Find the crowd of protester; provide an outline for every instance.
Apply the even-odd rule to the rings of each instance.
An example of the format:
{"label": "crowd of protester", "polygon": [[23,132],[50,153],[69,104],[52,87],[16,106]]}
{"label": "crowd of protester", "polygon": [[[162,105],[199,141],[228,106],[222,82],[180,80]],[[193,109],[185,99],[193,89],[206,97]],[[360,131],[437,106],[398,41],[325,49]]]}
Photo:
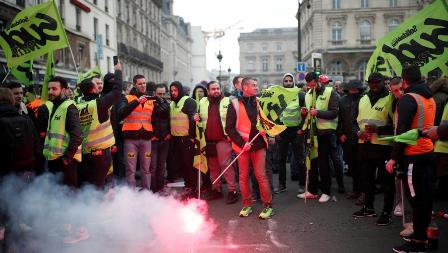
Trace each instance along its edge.
{"label": "crowd of protester", "polygon": [[[332,177],[336,178],[337,190],[362,208],[352,214],[357,218],[378,216],[374,206],[375,192],[384,192],[383,207],[376,222],[380,226],[388,226],[392,221],[392,215],[403,215],[400,197],[407,197],[412,207],[412,221],[400,234],[408,241],[405,245],[394,248],[395,252],[426,251],[427,231],[431,218],[433,196],[446,200],[448,189],[448,78],[444,77],[429,83],[422,77],[418,68],[410,66],[404,69],[401,77],[388,78],[376,72],[370,74],[366,84],[360,80],[352,80],[346,83],[331,80],[326,76],[311,72],[306,75],[306,84],[296,84],[293,74],[285,73],[282,86],[288,90],[299,86],[298,103],[285,109],[281,119],[287,128],[279,136],[271,137],[257,127],[259,104],[259,87],[256,79],[239,75],[233,79],[234,91],[230,96],[225,96],[219,83],[215,81],[201,83],[194,88],[190,97],[181,82],[175,81],[169,85],[149,83],[143,75],[134,75],[132,87],[123,84],[121,66],[118,62],[113,73],[87,78],[79,83],[75,92],[69,88],[65,78],[55,76],[48,83],[48,101],[26,92],[20,83],[12,82],[0,90],[0,139],[5,140],[0,147],[0,171],[2,178],[12,173],[27,180],[43,173],[58,173],[62,175],[62,183],[74,189],[90,184],[99,190],[105,190],[117,184],[127,185],[133,189],[165,195],[169,184],[183,179],[184,187],[180,195],[183,200],[200,196],[207,201],[225,198],[226,204],[235,204],[241,197],[243,207],[238,215],[245,218],[251,214],[254,202],[260,200],[264,206],[259,218],[267,219],[274,215],[273,194],[281,194],[286,191],[287,165],[289,160],[291,180],[298,181],[298,199],[317,199],[321,204],[332,200]],[[195,162],[199,136],[205,135],[208,170],[199,177]],[[381,139],[381,137],[404,135],[411,129],[419,129],[415,145]],[[353,182],[348,193],[344,185],[344,172]],[[398,192],[400,181],[405,185],[406,193]],[[2,211],[2,225],[9,220]],[[309,155],[315,146],[318,156]],[[237,164],[229,164],[237,155]],[[272,178],[278,172],[278,182]]]}

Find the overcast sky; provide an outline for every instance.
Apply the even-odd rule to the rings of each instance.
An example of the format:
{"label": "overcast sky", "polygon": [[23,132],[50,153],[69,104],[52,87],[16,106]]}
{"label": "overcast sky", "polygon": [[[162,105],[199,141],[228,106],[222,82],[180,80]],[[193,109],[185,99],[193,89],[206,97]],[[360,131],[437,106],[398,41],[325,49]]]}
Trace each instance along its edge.
{"label": "overcast sky", "polygon": [[219,64],[216,55],[220,49],[223,55],[222,64],[222,69],[226,71],[230,67],[233,73],[239,73],[239,53],[238,38],[240,32],[250,32],[257,28],[292,27],[297,27],[297,21],[295,18],[298,6],[298,0],[174,0],[173,14],[183,17],[186,22],[190,22],[192,26],[202,26],[202,31],[210,31],[229,28],[226,32],[225,36],[219,39],[209,39],[207,49],[207,69],[219,69]]}

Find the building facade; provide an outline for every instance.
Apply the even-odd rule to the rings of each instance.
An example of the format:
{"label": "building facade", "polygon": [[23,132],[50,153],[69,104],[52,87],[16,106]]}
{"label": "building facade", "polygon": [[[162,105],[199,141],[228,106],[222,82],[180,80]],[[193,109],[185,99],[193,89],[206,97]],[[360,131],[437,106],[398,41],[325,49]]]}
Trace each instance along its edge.
{"label": "building facade", "polygon": [[116,18],[117,32],[117,41],[118,55],[123,65],[124,81],[132,81],[133,76],[137,74],[141,74],[145,76],[147,81],[151,81],[157,83],[161,82],[161,76],[164,66],[161,60],[161,14],[162,0],[115,0],[117,12]]}
{"label": "building facade", "polygon": [[313,53],[322,54],[322,73],[326,74],[334,80],[344,80],[357,79],[364,80],[365,70],[369,59],[375,48],[376,41],[400,25],[403,21],[416,13],[428,1],[406,0],[317,0],[310,1],[306,0],[302,3],[298,16],[301,25],[300,29],[301,57],[307,64],[307,70],[313,70]]}
{"label": "building facade", "polygon": [[162,74],[162,83],[170,84],[173,81],[180,81],[185,86],[191,87],[193,82],[192,69],[192,47],[191,28],[190,24],[185,22],[183,18],[178,16],[173,15],[173,0],[162,0],[161,48],[162,60],[164,63],[164,68]]}
{"label": "building facade", "polygon": [[284,73],[289,72],[294,73],[297,59],[297,28],[270,28],[268,29],[258,29],[249,33],[241,33],[239,38],[240,56],[240,73],[246,75],[254,77],[258,79],[258,83],[266,86],[274,84],[281,84]]}
{"label": "building facade", "polygon": [[206,65],[206,52],[207,40],[205,35],[200,26],[191,26],[192,48],[191,52],[192,56],[192,62],[191,64],[193,84],[197,84],[204,80],[209,81],[208,73]]}

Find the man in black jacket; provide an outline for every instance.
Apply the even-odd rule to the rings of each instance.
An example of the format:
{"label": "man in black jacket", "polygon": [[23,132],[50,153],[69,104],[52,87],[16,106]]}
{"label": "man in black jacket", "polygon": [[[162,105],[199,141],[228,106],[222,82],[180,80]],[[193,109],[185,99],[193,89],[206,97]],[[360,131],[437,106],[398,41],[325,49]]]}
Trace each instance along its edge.
{"label": "man in black jacket", "polygon": [[[43,106],[41,106],[42,110],[39,116],[48,120],[44,149],[44,154],[48,161],[49,172],[63,172],[63,183],[71,187],[78,187],[77,167],[81,159],[81,149],[82,137],[78,111],[73,101],[67,99],[65,95],[68,85],[66,80],[58,75],[49,80],[48,89],[48,93],[49,101]],[[61,133],[68,137],[68,143],[64,143],[67,141],[64,136],[63,143],[57,144],[54,139],[58,140]],[[60,122],[62,118],[65,118],[65,122]],[[51,110],[48,109],[50,105]]]}
{"label": "man in black jacket", "polygon": [[121,66],[119,62],[115,67],[115,72],[114,85],[111,92],[100,97],[100,90],[98,84],[94,83],[93,79],[89,79],[83,80],[79,86],[83,96],[83,101],[77,104],[80,114],[80,120],[83,136],[82,153],[83,153],[81,165],[79,172],[79,180],[80,184],[86,182],[94,185],[100,189],[102,189],[105,183],[106,176],[112,164],[111,148],[115,143],[114,136],[109,114],[110,109],[115,103],[119,101],[122,88]]}
{"label": "man in black jacket", "polygon": [[151,169],[150,169],[152,177],[151,178],[151,189],[154,193],[163,190],[164,186],[164,182],[165,164],[167,160],[169,147],[169,140],[171,139],[170,128],[170,107],[169,102],[165,98],[166,90],[166,86],[162,84],[155,85],[155,94],[156,98],[155,103],[153,118],[153,123],[154,135],[152,139],[152,147]]}
{"label": "man in black jacket", "polygon": [[358,125],[356,121],[356,117],[359,101],[362,95],[363,87],[363,83],[359,80],[351,80],[344,88],[348,92],[342,96],[339,102],[339,110],[337,134],[339,141],[342,145],[345,160],[348,166],[349,175],[353,177],[353,192],[347,194],[347,198],[352,199],[360,198],[361,192],[361,173],[358,160],[358,138],[357,134],[358,130]]}
{"label": "man in black jacket", "polygon": [[[413,223],[414,233],[406,244],[393,248],[394,252],[426,252],[427,229],[431,221],[432,203],[432,171],[431,162],[433,159],[433,143],[427,136],[423,135],[417,139],[417,145],[409,145],[398,142],[394,143],[391,160],[388,161],[386,168],[389,173],[393,173],[394,167],[398,161],[403,161],[404,168],[401,169],[407,170],[407,190],[411,196],[411,204],[413,211]],[[433,128],[436,110],[436,105],[431,92],[425,81],[422,80],[419,67],[412,65],[404,68],[402,73],[404,94],[400,99],[397,110],[398,116],[396,134],[398,135],[416,128],[424,131]]]}
{"label": "man in black jacket", "polygon": [[148,97],[146,93],[146,81],[144,75],[137,75],[133,77],[134,88],[122,101],[119,113],[122,120],[123,118],[122,134],[124,141],[124,152],[126,168],[126,176],[128,185],[134,189],[136,186],[135,172],[136,174],[137,159],[139,159],[140,165],[142,189],[150,190],[151,177],[150,172],[151,148],[151,139],[153,136],[152,115],[154,105],[153,100],[148,100]]}
{"label": "man in black jacket", "polygon": [[195,196],[198,185],[197,174],[197,170],[193,167],[194,157],[194,152],[196,133],[196,123],[193,116],[197,113],[197,104],[193,99],[185,95],[183,87],[181,83],[177,81],[173,81],[170,86],[171,103],[170,104],[170,130],[172,138],[170,145],[173,145],[173,152],[170,157],[172,167],[173,165],[175,171],[180,172],[185,181],[185,187],[183,196],[187,198]]}

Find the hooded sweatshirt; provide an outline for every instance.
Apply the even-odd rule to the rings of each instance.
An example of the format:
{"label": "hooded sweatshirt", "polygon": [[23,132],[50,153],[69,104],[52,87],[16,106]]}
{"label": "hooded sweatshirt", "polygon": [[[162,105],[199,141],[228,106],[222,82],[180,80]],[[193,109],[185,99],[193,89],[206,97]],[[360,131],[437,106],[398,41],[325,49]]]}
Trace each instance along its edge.
{"label": "hooded sweatshirt", "polygon": [[[189,138],[193,138],[192,139],[196,137],[196,123],[194,119],[194,116],[197,112],[197,105],[195,100],[189,97],[190,98],[187,98],[181,111],[187,115],[189,120]],[[185,95],[184,91],[183,86],[180,82],[176,81],[170,84],[170,91],[172,86],[174,86],[178,89],[179,93],[177,97],[175,99],[171,94],[171,101],[172,101],[177,104],[180,99]]]}
{"label": "hooded sweatshirt", "polygon": [[[412,122],[415,115],[418,107],[416,101],[409,95],[405,93],[415,93],[420,95],[425,98],[429,98],[433,97],[432,93],[430,89],[427,85],[425,81],[421,81],[417,83],[412,84],[404,91],[405,95],[403,95],[400,99],[398,103],[398,117],[396,134],[398,135],[403,133],[411,129]],[[403,156],[406,145],[407,144],[395,142],[394,145],[392,155],[392,159],[396,161],[400,159]]]}

